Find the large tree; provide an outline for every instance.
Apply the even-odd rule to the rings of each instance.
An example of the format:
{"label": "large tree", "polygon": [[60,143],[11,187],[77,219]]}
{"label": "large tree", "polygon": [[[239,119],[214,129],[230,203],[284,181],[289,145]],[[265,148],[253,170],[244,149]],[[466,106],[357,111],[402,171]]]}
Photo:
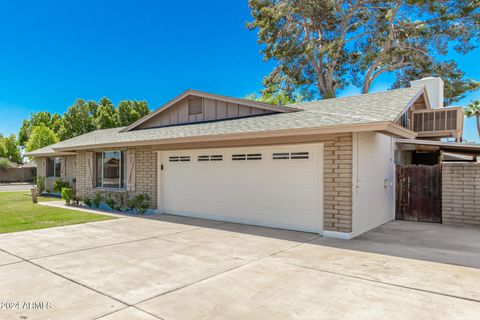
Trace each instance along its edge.
{"label": "large tree", "polygon": [[63,125],[59,133],[60,140],[65,140],[74,137],[90,132],[96,129],[94,118],[97,112],[98,106],[96,102],[92,101],[87,102],[81,99],[77,99],[73,105],[64,113],[63,118]]}
{"label": "large tree", "polygon": [[118,126],[127,126],[133,123],[149,113],[148,105],[146,101],[139,101],[125,100],[120,102],[116,111],[117,115],[116,121]]}
{"label": "large tree", "polygon": [[25,148],[27,152],[29,152],[51,145],[57,143],[59,140],[58,136],[49,128],[45,126],[35,126],[32,130],[29,138]]}
{"label": "large tree", "polygon": [[[258,30],[258,42],[264,45],[262,52],[266,60],[273,60],[277,63],[271,74],[266,78],[265,86],[269,87],[275,85],[286,92],[301,91],[304,96],[313,88],[313,95],[325,98],[335,97],[337,92],[351,83],[361,88],[364,93],[368,92],[374,80],[384,73],[396,72],[397,77],[407,77],[415,70],[415,76],[421,77],[432,74],[417,72],[424,70],[420,66],[429,63],[431,68],[442,63],[433,57],[447,55],[449,48],[461,53],[469,52],[479,40],[479,0],[444,0],[436,1],[414,0],[393,0],[387,1],[369,0],[249,0],[253,21],[248,24],[248,28]],[[456,87],[450,91],[460,96],[472,87],[463,85],[465,81],[448,84]],[[451,100],[458,96],[450,96]]]}
{"label": "large tree", "polygon": [[105,129],[117,127],[117,120],[115,107],[109,99],[104,97],[100,102],[97,111],[95,115],[95,124],[97,129]]}
{"label": "large tree", "polygon": [[7,158],[9,161],[17,163],[23,163],[22,158],[18,142],[16,136],[13,134],[10,135],[5,137],[4,136],[0,134],[0,157]]}
{"label": "large tree", "polygon": [[62,125],[62,119],[60,115],[56,113],[52,115],[50,112],[43,111],[41,112],[31,113],[29,119],[23,120],[22,125],[19,131],[18,136],[18,143],[24,148],[26,144],[34,127],[39,126],[44,126],[49,128],[55,132],[59,131]]}

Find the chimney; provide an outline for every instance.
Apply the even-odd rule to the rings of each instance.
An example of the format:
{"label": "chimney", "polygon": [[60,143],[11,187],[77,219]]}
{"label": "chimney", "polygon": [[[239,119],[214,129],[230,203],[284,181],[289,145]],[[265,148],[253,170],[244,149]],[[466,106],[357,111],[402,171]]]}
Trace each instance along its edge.
{"label": "chimney", "polygon": [[444,108],[443,100],[444,102],[444,83],[441,78],[437,77],[426,77],[419,80],[414,80],[410,82],[411,87],[425,87],[431,107],[434,108]]}

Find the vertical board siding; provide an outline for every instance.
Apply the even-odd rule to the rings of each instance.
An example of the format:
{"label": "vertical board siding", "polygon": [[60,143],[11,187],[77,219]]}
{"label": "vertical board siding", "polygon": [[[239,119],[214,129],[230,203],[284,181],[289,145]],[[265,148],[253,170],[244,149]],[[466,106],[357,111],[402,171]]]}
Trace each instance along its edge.
{"label": "vertical board siding", "polygon": [[410,221],[442,223],[442,214],[441,192],[442,188],[441,173],[441,165],[428,166],[424,165],[396,165],[396,181],[397,185],[396,192],[396,219]]}

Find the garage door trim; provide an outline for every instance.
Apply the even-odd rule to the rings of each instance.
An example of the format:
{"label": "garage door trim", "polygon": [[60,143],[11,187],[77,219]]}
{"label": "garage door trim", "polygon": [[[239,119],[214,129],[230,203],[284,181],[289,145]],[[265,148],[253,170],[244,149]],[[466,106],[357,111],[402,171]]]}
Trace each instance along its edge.
{"label": "garage door trim", "polygon": [[[223,148],[180,150],[167,150],[157,151],[158,170],[157,179],[157,205],[159,213],[164,213],[164,209],[162,206],[162,182],[164,171],[162,170],[163,161],[169,161],[169,159],[163,159],[164,155],[174,153],[182,154],[191,153],[192,155],[190,161],[197,162],[197,156],[202,150],[206,150],[205,155],[223,154],[224,161],[234,161],[230,158],[235,151],[239,151],[265,149],[269,150],[277,148],[309,146],[315,148],[317,157],[315,160],[318,167],[317,170],[317,211],[316,217],[317,221],[317,225],[314,229],[309,227],[304,228],[297,226],[284,223],[275,223],[270,221],[266,221],[248,219],[236,216],[220,216],[212,214],[188,212],[189,213],[175,212],[171,214],[191,217],[216,220],[230,222],[257,225],[268,227],[291,229],[300,231],[313,232],[323,234],[323,193],[324,185],[323,181],[324,171],[324,155],[322,143],[310,144],[274,145],[247,147]],[[272,154],[264,153],[262,160],[239,161],[248,165],[261,161],[265,161],[266,156],[271,158]],[[312,159],[306,160],[291,159],[292,163],[299,161],[309,161]],[[219,152],[209,152],[214,150]],[[278,162],[283,160],[274,160]]]}

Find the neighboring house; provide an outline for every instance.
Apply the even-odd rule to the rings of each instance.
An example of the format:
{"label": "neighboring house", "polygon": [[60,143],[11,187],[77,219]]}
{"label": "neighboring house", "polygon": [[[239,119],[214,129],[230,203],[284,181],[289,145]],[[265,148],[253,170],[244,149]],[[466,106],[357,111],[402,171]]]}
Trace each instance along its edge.
{"label": "neighboring house", "polygon": [[427,78],[412,83],[412,87],[377,93],[279,106],[190,90],[182,94],[128,127],[94,131],[29,153],[38,162],[38,175],[47,177],[48,182],[61,177],[74,184],[78,195],[91,197],[97,192],[116,192],[131,195],[145,193],[149,195],[149,205],[158,212],[314,232],[330,237],[351,238],[395,218],[395,163],[420,163],[425,158],[432,159],[414,148],[398,148],[395,139],[401,139],[406,146],[426,138],[434,139],[452,137],[460,140],[463,128],[463,109],[458,107],[442,108],[443,84],[439,78]]}

